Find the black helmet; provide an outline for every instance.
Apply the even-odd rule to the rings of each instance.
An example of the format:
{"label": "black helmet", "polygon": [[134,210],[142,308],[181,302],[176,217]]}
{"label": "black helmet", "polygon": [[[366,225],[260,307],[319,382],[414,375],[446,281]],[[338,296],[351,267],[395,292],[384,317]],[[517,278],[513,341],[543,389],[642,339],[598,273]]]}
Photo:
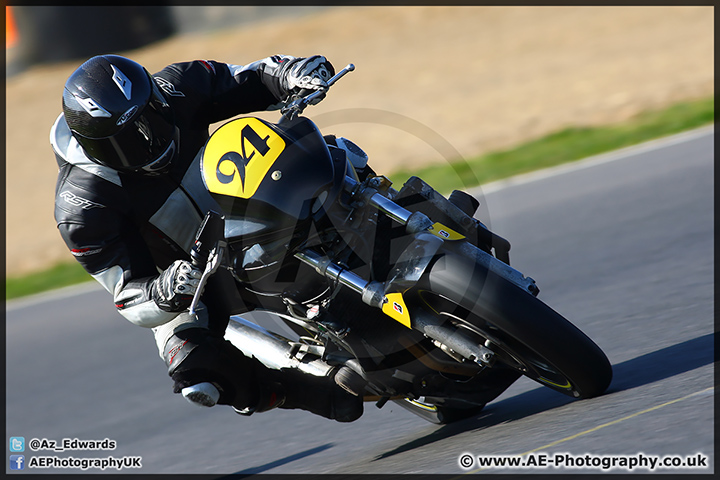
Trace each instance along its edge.
{"label": "black helmet", "polygon": [[156,83],[146,69],[134,61],[115,55],[103,55],[93,57],[80,66],[67,80],[63,94],[63,109],[66,121],[76,139],[90,158],[97,163],[125,172],[156,173],[164,171],[178,151],[178,131],[175,124],[172,110]]}

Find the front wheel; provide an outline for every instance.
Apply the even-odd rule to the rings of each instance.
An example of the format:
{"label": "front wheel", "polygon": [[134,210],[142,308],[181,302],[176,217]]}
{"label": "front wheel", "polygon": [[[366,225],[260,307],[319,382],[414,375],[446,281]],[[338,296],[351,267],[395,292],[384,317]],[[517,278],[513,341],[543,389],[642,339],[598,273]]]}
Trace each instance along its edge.
{"label": "front wheel", "polygon": [[[609,386],[612,376],[612,368],[606,356],[594,342],[562,316],[532,295],[468,257],[468,250],[446,244],[444,249],[427,271],[421,281],[411,294],[415,297],[412,304],[444,319],[447,325],[493,351],[497,360],[517,370],[527,377],[564,394],[578,398],[588,398],[602,394]],[[477,250],[476,255],[485,254]]]}

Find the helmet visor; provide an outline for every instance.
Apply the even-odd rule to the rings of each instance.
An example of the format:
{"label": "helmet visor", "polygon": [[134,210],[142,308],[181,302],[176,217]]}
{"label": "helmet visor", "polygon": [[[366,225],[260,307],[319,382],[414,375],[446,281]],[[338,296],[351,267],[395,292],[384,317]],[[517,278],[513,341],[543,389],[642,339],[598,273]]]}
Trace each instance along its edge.
{"label": "helmet visor", "polygon": [[172,111],[155,87],[148,103],[140,114],[129,120],[119,132],[113,136],[99,139],[86,139],[82,144],[87,153],[100,163],[115,169],[125,171],[137,171],[152,165],[149,171],[156,172],[167,165],[177,150],[176,131]]}

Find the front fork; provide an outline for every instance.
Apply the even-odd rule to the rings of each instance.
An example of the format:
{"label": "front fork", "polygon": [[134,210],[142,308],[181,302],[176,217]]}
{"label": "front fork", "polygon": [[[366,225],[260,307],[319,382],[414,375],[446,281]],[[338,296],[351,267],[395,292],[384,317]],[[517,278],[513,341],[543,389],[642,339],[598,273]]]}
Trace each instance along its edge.
{"label": "front fork", "polygon": [[435,223],[420,211],[411,212],[391,200],[375,189],[358,183],[346,177],[346,189],[358,204],[372,206],[404,226],[407,233],[416,237],[399,257],[395,268],[386,282],[369,281],[354,273],[344,269],[329,258],[309,249],[298,252],[294,256],[314,268],[320,275],[349,288],[360,295],[364,303],[382,310],[385,314],[409,328],[418,330],[441,346],[483,366],[491,366],[494,361],[494,353],[483,345],[479,345],[463,335],[448,329],[438,317],[420,310],[411,317],[404,302],[403,294],[417,283],[445,241],[464,241],[459,252],[469,260],[507,279],[533,295],[537,295],[538,290],[535,281],[484,251],[465,241],[465,236],[439,223]]}

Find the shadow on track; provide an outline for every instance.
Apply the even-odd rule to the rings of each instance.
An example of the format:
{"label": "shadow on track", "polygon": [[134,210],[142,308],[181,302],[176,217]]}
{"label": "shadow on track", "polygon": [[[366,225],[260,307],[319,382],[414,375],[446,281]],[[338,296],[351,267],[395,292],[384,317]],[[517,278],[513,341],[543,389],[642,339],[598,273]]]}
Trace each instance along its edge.
{"label": "shadow on track", "polygon": [[699,337],[640,356],[617,365],[613,366],[614,379],[606,393],[612,393],[642,386],[702,367],[713,362],[715,335],[711,334]]}
{"label": "shadow on track", "polygon": [[322,445],[273,461],[256,467],[252,467],[221,478],[221,479],[238,478],[258,474],[279,466],[290,463],[299,459],[307,457],[331,448],[334,444],[328,444]]}
{"label": "shadow on track", "polygon": [[[605,395],[635,388],[678,375],[713,363],[715,334],[708,334],[640,356],[613,366],[613,380]],[[415,439],[376,457],[373,461],[380,460],[449,438],[468,431],[487,429],[510,421],[514,421],[574,402],[575,400],[547,388],[538,388],[489,405],[479,416],[443,426],[423,437]]]}

